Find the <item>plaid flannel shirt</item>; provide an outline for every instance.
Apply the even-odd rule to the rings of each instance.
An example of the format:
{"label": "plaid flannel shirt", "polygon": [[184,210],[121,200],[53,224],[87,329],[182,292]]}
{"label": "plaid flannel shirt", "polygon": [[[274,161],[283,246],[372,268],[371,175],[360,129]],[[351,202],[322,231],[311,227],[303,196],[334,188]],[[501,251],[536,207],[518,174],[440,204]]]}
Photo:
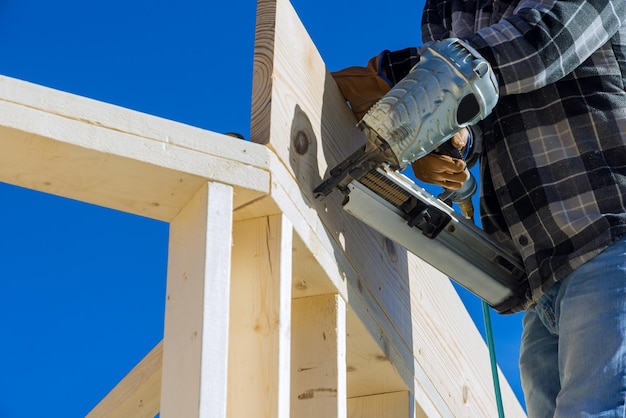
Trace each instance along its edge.
{"label": "plaid flannel shirt", "polygon": [[[571,1],[426,0],[422,21],[423,42],[454,37],[465,39],[491,64],[499,83],[500,100],[489,117],[472,128],[473,134],[482,140],[481,165],[481,220],[484,231],[521,254],[528,276],[530,286],[527,303],[513,310],[518,311],[528,307],[552,285],[626,234],[626,24],[626,1],[575,0]],[[417,60],[417,49],[409,49],[386,54],[382,63],[392,82],[402,77]]]}

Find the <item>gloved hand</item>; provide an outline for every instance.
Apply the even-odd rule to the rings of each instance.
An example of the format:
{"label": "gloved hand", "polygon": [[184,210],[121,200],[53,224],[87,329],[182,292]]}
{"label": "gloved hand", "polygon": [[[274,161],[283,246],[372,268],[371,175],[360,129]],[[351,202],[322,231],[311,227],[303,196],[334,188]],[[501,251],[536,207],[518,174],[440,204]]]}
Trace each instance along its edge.
{"label": "gloved hand", "polygon": [[366,67],[353,66],[336,72],[331,73],[345,99],[349,104],[357,120],[360,120],[371,107],[392,88],[389,84],[380,74],[380,62],[383,54],[379,55],[370,59]]}
{"label": "gloved hand", "polygon": [[[415,177],[420,180],[427,183],[438,185],[450,190],[458,190],[469,177],[469,173],[465,171],[466,165],[465,161],[445,155],[431,153],[411,163]],[[469,133],[466,127],[453,136],[450,140],[455,148],[462,150],[467,145]]]}

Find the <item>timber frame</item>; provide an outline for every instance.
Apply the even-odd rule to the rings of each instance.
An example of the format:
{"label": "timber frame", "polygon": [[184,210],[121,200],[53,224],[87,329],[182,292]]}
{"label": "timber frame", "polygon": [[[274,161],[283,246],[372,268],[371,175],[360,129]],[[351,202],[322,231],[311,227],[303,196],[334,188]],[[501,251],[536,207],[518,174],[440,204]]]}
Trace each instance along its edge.
{"label": "timber frame", "polygon": [[[368,417],[495,416],[496,406],[489,370],[489,352],[447,277],[342,211],[337,192],[320,203],[310,193],[330,168],[364,141],[320,56],[288,0],[258,0],[250,142],[9,78],[0,76],[0,181],[170,223],[164,339],[89,413],[89,417],[189,417]],[[507,418],[525,415],[503,376],[499,375]]]}

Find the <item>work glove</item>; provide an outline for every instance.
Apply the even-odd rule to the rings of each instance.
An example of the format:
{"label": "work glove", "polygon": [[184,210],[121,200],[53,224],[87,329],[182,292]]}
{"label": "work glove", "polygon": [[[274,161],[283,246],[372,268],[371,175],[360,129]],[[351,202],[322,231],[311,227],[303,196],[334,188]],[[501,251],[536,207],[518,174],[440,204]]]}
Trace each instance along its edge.
{"label": "work glove", "polygon": [[[459,158],[454,158],[447,155],[442,155],[432,152],[412,163],[412,168],[416,178],[426,183],[438,185],[450,190],[456,190],[460,189],[465,181],[469,179],[469,172],[465,171],[466,167],[466,162]],[[469,132],[466,127],[456,134],[450,139],[452,146],[460,150],[462,155],[468,144]]]}
{"label": "work glove", "polygon": [[375,57],[371,58],[366,67],[353,66],[336,72],[332,72],[331,74],[345,99],[348,103],[357,120],[361,120],[370,107],[372,106],[391,89],[391,85],[382,75],[380,65],[382,58],[383,52]]}

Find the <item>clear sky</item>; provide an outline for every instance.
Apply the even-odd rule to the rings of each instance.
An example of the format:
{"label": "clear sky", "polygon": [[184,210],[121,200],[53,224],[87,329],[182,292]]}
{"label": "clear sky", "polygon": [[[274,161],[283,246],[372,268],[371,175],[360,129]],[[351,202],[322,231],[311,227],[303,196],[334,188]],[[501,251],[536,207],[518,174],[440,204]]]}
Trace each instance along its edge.
{"label": "clear sky", "polygon": [[[168,224],[27,190],[0,183],[0,295],[0,418],[83,417],[112,387],[162,339],[167,252]],[[236,131],[249,138],[253,50],[256,4],[254,0],[209,1],[192,0],[0,0],[0,74],[36,83],[218,132]],[[369,0],[292,0],[294,6],[331,72],[352,65],[363,65],[381,50],[420,45],[421,0],[400,0],[387,3]],[[522,315],[502,316],[492,313],[498,361],[518,397],[522,400],[517,362]],[[462,291],[462,296],[480,331],[484,334],[480,300]]]}

